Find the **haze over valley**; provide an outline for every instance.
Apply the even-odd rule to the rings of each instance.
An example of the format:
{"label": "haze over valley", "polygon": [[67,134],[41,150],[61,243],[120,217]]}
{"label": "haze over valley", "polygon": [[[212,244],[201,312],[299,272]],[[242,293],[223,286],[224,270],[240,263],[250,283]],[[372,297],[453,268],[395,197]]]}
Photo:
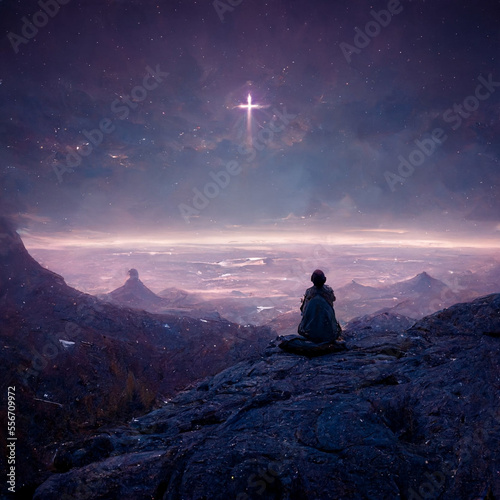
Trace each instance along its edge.
{"label": "haze over valley", "polygon": [[[130,269],[136,269],[143,284],[155,294],[166,299],[160,303],[148,301],[126,304],[154,312],[177,311],[186,314],[194,310],[210,313],[216,311],[223,317],[241,324],[263,325],[284,314],[295,313],[294,319],[300,321],[298,312],[302,295],[310,285],[310,275],[315,268],[322,268],[337,296],[336,308],[338,318],[343,324],[357,316],[395,307],[399,312],[415,319],[460,301],[465,301],[495,291],[500,278],[500,260],[495,249],[411,248],[299,244],[273,245],[259,243],[251,245],[227,245],[175,246],[127,249],[119,248],[86,248],[44,249],[33,246],[30,250],[33,256],[45,266],[64,276],[68,284],[82,291],[102,297],[123,285]],[[398,290],[397,283],[413,279],[423,273],[434,279],[433,283],[420,284],[421,289]],[[420,309],[401,303],[418,297]]]}

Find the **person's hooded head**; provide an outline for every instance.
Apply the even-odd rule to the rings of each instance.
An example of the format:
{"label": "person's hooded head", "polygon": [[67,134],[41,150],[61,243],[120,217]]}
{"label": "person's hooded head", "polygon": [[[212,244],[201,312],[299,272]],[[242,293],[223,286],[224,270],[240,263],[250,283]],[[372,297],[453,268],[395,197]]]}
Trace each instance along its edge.
{"label": "person's hooded head", "polygon": [[326,277],[322,270],[317,269],[312,273],[311,280],[314,285],[315,286],[319,288],[323,286],[324,285],[326,281]]}

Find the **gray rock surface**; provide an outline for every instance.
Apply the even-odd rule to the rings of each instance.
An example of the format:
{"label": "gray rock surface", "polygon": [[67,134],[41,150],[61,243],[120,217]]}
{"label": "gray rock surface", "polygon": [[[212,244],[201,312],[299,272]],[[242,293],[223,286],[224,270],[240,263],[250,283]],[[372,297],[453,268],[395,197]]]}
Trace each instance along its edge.
{"label": "gray rock surface", "polygon": [[34,499],[200,499],[399,499],[412,500],[436,498],[447,500],[499,497],[500,483],[500,294],[455,306],[420,321],[404,333],[388,329],[368,334],[366,330],[344,332],[349,351],[311,359],[281,352],[274,341],[261,358],[237,364],[179,394],[161,408],[131,422],[128,427],[104,429],[93,438],[59,448],[53,465],[60,470],[37,489]]}

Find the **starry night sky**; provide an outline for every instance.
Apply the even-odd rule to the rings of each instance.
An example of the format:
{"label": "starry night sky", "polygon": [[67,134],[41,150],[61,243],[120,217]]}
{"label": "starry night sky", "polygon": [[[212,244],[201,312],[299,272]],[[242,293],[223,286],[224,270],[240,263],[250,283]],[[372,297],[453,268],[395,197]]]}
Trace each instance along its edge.
{"label": "starry night sky", "polygon": [[[500,11],[497,1],[417,0],[364,1],[304,0],[189,0],[179,1],[101,0],[47,0],[51,16],[37,13],[42,7],[35,1],[1,0],[0,5],[0,178],[2,214],[17,215],[22,226],[48,234],[94,231],[117,234],[178,233],[194,238],[201,232],[286,231],[299,234],[339,234],[354,230],[409,231],[415,236],[428,232],[464,238],[497,240],[500,233],[500,60]],[[249,123],[244,107],[249,93],[255,105]]]}

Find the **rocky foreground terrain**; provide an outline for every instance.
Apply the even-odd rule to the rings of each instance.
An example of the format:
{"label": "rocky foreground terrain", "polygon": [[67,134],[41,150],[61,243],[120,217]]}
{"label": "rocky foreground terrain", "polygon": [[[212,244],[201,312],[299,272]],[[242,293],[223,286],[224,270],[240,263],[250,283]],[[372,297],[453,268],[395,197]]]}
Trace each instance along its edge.
{"label": "rocky foreground terrain", "polygon": [[407,500],[430,499],[492,499],[500,497],[500,294],[493,294],[465,304],[458,304],[423,319],[408,328],[408,320],[388,313],[362,319],[343,332],[349,351],[311,359],[282,352],[274,341],[259,359],[243,361],[187,389],[159,408],[130,422],[127,426],[104,428],[88,439],[59,446],[53,460],[54,474],[35,491],[34,499],[208,499],[396,499]]}
{"label": "rocky foreground terrain", "polygon": [[[93,435],[99,426],[124,423],[134,416],[143,414],[195,381],[218,372],[243,359],[258,355],[274,336],[268,328],[242,327],[221,318],[189,318],[176,315],[159,315],[110,304],[68,286],[62,277],[39,265],[27,252],[19,236],[6,220],[0,217],[0,389],[4,403],[8,387],[15,387],[16,401],[16,458],[17,462],[16,487],[20,498],[31,498],[33,491],[47,476],[50,465],[61,442]],[[0,410],[0,446],[6,451],[7,404],[3,404]],[[0,472],[5,478],[6,460],[0,459]]]}

